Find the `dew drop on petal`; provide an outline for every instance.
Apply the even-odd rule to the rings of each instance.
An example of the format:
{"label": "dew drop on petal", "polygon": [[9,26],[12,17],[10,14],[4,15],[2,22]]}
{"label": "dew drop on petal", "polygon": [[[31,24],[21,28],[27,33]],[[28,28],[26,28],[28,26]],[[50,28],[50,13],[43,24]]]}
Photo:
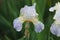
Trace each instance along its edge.
{"label": "dew drop on petal", "polygon": [[16,18],[15,20],[14,18],[13,25],[16,31],[18,31],[18,32],[22,30],[22,23],[19,18]]}
{"label": "dew drop on petal", "polygon": [[60,25],[58,24],[53,23],[50,29],[51,33],[59,37],[60,37]]}
{"label": "dew drop on petal", "polygon": [[42,22],[38,22],[34,24],[35,28],[36,33],[37,32],[41,32],[44,28],[44,24]]}

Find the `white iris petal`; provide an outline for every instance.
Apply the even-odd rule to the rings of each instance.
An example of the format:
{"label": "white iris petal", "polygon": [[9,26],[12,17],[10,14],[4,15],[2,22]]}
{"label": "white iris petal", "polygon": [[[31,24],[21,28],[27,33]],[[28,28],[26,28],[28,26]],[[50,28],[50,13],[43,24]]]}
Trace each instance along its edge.
{"label": "white iris petal", "polygon": [[60,25],[58,24],[53,23],[50,29],[51,33],[58,36],[59,38],[60,36]]}
{"label": "white iris petal", "polygon": [[36,33],[37,32],[41,32],[44,28],[44,24],[43,23],[38,21],[38,22],[34,24],[35,28]]}
{"label": "white iris petal", "polygon": [[20,14],[21,12],[21,16],[22,14],[25,19],[26,17],[26,20],[30,20],[38,15],[36,12],[35,7],[34,8],[35,5],[32,6],[25,6],[25,7],[21,9]]}
{"label": "white iris petal", "polygon": [[51,33],[59,37],[60,37],[60,2],[58,2],[58,4],[57,2],[55,6],[50,8],[49,11],[53,12],[55,10],[56,11],[54,16],[53,19],[55,20],[50,29]]}
{"label": "white iris petal", "polygon": [[56,8],[53,7],[49,8],[49,11],[53,12],[55,9]]}
{"label": "white iris petal", "polygon": [[55,14],[53,19],[58,20],[60,20],[60,10],[56,11],[56,14]]}
{"label": "white iris petal", "polygon": [[60,20],[60,2],[56,3],[57,4],[53,7],[49,8],[49,11],[53,12],[55,10],[56,11],[54,16],[53,19],[58,20]]}
{"label": "white iris petal", "polygon": [[[35,6],[36,6],[36,3],[33,4],[32,6],[28,6],[26,5],[23,8],[21,8],[21,10],[20,10],[20,16],[19,17],[21,17],[21,18],[17,18],[14,20],[13,25],[14,25],[14,27],[17,31],[21,31],[22,30],[22,24],[25,21],[33,22],[35,26],[35,30],[36,32],[41,32],[44,29],[44,24],[42,22],[37,21],[39,19],[37,18],[38,15],[37,12],[36,13]],[[35,20],[35,19],[37,19]],[[23,20],[21,21],[21,20]],[[22,22],[23,21],[23,22]]]}
{"label": "white iris petal", "polygon": [[14,27],[16,30],[17,32],[18,30],[18,32],[22,30],[22,23],[20,19],[19,18],[15,18],[17,19],[14,19],[13,23]]}

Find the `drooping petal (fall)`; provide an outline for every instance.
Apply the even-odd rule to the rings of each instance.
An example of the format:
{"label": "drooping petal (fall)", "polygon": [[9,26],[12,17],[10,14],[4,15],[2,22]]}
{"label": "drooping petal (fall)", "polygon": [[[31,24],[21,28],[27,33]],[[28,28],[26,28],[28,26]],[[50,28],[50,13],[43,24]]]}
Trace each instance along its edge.
{"label": "drooping petal (fall)", "polygon": [[41,32],[44,28],[44,24],[42,22],[38,21],[39,22],[34,23],[36,33],[37,32]]}
{"label": "drooping petal (fall)", "polygon": [[60,37],[60,24],[57,24],[53,23],[50,29],[51,33],[59,37]]}
{"label": "drooping petal (fall)", "polygon": [[18,32],[22,30],[22,25],[23,23],[19,17],[15,19],[14,18],[13,25],[16,30],[17,32],[18,30]]}

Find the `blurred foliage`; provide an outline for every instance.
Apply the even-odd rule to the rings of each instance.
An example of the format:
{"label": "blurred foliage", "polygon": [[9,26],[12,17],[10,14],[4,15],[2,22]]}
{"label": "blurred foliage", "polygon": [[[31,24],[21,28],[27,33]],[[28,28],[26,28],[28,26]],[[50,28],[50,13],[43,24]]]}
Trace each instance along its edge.
{"label": "blurred foliage", "polygon": [[[50,33],[50,27],[52,23],[54,20],[53,19],[54,13],[49,12],[49,9],[50,7],[55,5],[55,3],[59,2],[57,1],[60,1],[60,0],[4,0],[0,0],[0,40],[60,40],[60,37],[56,37],[56,36]],[[35,1],[36,3],[36,10],[39,15],[39,20],[43,22],[45,26],[45,29],[40,33],[38,33],[34,32],[34,25],[31,23],[29,24],[33,26],[30,28],[30,38],[29,39],[23,38],[24,34],[24,27],[25,23],[24,22],[22,31],[18,32],[13,28],[13,20],[20,15],[20,9],[26,5],[31,6]]]}

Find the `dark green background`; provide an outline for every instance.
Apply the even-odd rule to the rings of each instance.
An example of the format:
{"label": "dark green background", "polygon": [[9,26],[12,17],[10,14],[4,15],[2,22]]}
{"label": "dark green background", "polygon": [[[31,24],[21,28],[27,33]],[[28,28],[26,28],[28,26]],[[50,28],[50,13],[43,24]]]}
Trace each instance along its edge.
{"label": "dark green background", "polygon": [[[56,12],[51,13],[50,11],[49,13],[49,9],[50,7],[55,5],[55,3],[59,2],[57,1],[60,1],[60,0],[4,0],[0,0],[0,40],[28,40],[23,38],[24,34],[24,26],[21,32],[17,32],[13,27],[13,20],[19,16],[20,14],[20,9],[26,5],[31,6],[35,1],[36,3],[36,10],[39,15],[39,20],[43,22],[45,26],[45,29],[40,33],[33,32],[35,31],[31,29],[33,29],[34,29],[34,27],[32,23],[30,23],[32,26],[32,28],[30,28],[31,30],[31,32],[30,31],[31,35],[29,39],[30,40],[60,40],[60,37],[54,36],[56,35],[51,34],[50,29],[50,27],[54,20],[53,21],[53,17],[55,13]],[[24,22],[24,24],[25,24],[25,23]]]}

